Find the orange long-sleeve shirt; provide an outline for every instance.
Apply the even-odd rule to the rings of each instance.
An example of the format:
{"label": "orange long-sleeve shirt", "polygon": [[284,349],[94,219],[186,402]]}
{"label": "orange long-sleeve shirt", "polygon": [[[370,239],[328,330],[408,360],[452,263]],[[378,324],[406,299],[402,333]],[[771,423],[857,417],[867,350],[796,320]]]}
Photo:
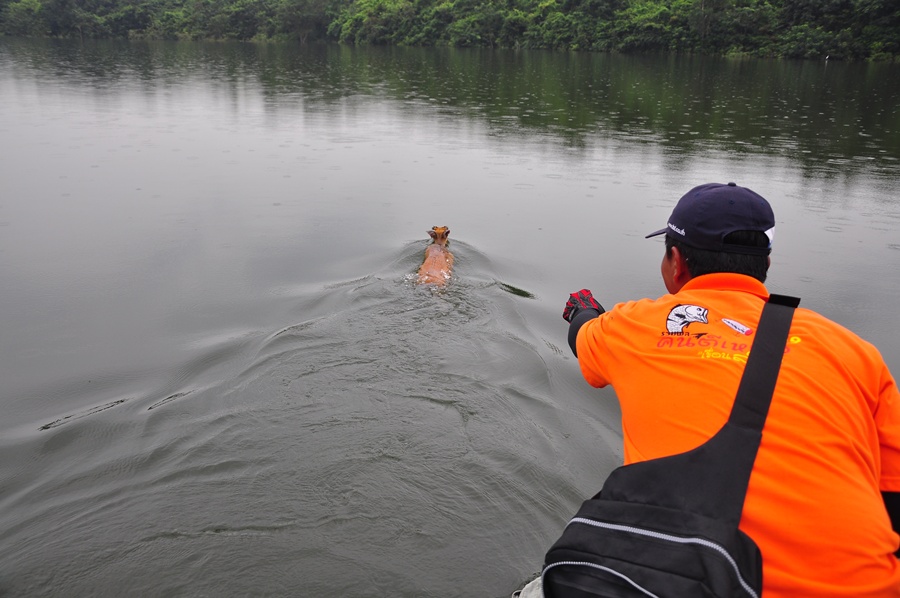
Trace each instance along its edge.
{"label": "orange long-sleeve shirt", "polygon": [[[740,528],[757,542],[764,559],[764,595],[768,598],[900,598],[900,565],[894,555],[900,540],[891,528],[880,491],[900,492],[900,393],[880,354],[873,346],[846,329],[802,307],[795,312],[788,344],[747,493]],[[768,291],[763,284],[747,276],[714,273],[692,279],[677,294],[621,304],[581,326],[576,341],[580,367],[587,382],[598,388],[611,384],[620,400],[626,464],[683,452],[701,445],[726,422]]]}

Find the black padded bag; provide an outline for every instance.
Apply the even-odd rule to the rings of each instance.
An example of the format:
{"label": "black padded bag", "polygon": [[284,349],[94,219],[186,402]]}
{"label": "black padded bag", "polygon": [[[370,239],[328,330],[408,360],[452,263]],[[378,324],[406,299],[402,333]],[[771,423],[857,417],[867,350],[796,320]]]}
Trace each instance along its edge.
{"label": "black padded bag", "polygon": [[762,586],[762,555],[753,540],[738,529],[746,491],[783,356],[797,298],[772,295],[765,306],[729,419],[722,429],[701,446],[689,452],[619,467],[609,475],[600,493],[585,502],[547,553],[542,573],[544,598],[760,597]]}

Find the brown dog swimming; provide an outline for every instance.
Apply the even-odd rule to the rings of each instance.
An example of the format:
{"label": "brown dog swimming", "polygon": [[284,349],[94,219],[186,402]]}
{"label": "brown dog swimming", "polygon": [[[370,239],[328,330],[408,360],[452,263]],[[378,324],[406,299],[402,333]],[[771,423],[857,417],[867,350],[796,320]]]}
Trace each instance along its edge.
{"label": "brown dog swimming", "polygon": [[418,272],[418,283],[444,286],[448,281],[451,275],[454,257],[447,247],[449,232],[449,228],[434,226],[428,233],[434,242],[426,247],[424,262]]}

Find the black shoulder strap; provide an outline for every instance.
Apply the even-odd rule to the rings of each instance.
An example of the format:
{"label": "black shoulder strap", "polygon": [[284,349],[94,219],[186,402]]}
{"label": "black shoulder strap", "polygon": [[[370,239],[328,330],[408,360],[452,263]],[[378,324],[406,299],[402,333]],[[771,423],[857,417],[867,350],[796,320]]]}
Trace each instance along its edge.
{"label": "black shoulder strap", "polygon": [[799,305],[800,298],[772,294],[763,309],[759,325],[729,419],[730,423],[745,428],[761,430],[764,425],[782,361],[795,308]]}

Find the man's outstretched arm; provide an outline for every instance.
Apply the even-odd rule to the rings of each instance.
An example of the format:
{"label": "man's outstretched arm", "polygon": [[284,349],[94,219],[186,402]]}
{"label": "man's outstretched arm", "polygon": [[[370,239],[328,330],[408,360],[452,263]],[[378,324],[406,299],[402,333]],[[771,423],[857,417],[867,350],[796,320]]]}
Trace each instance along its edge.
{"label": "man's outstretched arm", "polygon": [[603,307],[594,299],[590,290],[582,289],[583,290],[571,294],[563,312],[563,318],[570,323],[568,335],[568,342],[573,353],[577,358],[576,341],[578,332],[582,325],[588,321],[597,317],[605,311]]}

